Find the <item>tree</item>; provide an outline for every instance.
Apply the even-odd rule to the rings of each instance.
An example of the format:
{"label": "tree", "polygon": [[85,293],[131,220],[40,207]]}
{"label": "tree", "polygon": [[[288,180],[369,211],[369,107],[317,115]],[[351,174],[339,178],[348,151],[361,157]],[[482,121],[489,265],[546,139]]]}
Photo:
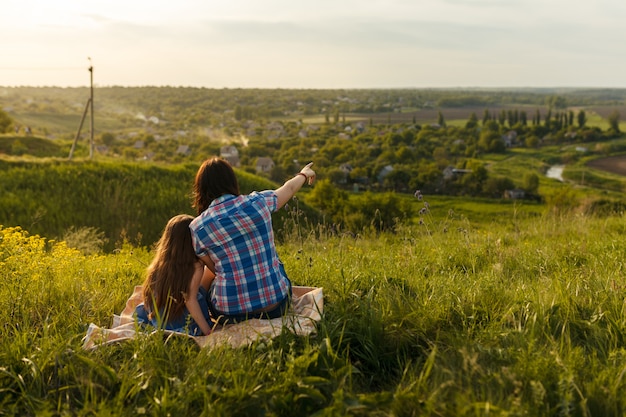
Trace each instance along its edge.
{"label": "tree", "polygon": [[507,112],[507,119],[509,127],[511,127],[512,128],[516,121],[514,117],[514,115],[513,110],[509,109]]}
{"label": "tree", "polygon": [[488,109],[484,109],[482,123],[484,125],[489,121],[491,120],[491,115]]}
{"label": "tree", "polygon": [[411,173],[401,168],[396,168],[391,172],[384,178],[383,183],[385,187],[393,189],[395,191],[404,191],[408,189],[409,182],[411,178]]}
{"label": "tree", "polygon": [[499,114],[498,120],[500,125],[503,126],[504,126],[507,118],[507,115],[506,110],[502,109]]}
{"label": "tree", "polygon": [[446,123],[443,115],[441,111],[439,111],[438,114],[438,122],[437,122],[439,126],[444,127],[446,126]]}
{"label": "tree", "polygon": [[100,140],[103,144],[107,146],[111,146],[113,145],[115,141],[115,137],[113,133],[109,132],[105,132],[100,135]]}
{"label": "tree", "polygon": [[347,228],[354,232],[358,232],[372,228],[377,231],[392,230],[398,219],[404,218],[408,211],[406,205],[396,194],[391,192],[383,193],[376,193],[366,192],[353,199],[348,200],[346,210],[343,219]]}
{"label": "tree", "polygon": [[476,115],[473,111],[470,115],[465,127],[469,129],[472,129],[476,127],[478,123],[478,120]]}
{"label": "tree", "polygon": [[494,121],[490,121],[483,129],[480,134],[477,145],[480,150],[487,152],[502,152],[506,150],[506,147],[503,141],[499,132],[498,124]]}
{"label": "tree", "polygon": [[482,191],[484,182],[488,179],[488,171],[483,165],[483,164],[477,161],[471,161],[467,164],[466,169],[471,169],[471,173],[467,173],[460,177],[459,183],[462,187],[461,192],[464,195],[471,195],[475,196],[480,194]]}
{"label": "tree", "polygon": [[547,103],[549,108],[552,109],[552,108],[557,109],[565,109],[567,106],[567,102],[565,98],[561,96],[551,96],[546,99],[546,103]]}
{"label": "tree", "polygon": [[520,123],[524,126],[528,125],[527,124],[527,116],[526,111],[522,110],[520,113]]}
{"label": "tree", "polygon": [[241,121],[243,117],[243,110],[241,105],[237,105],[235,108],[234,116],[237,121]]}
{"label": "tree", "polygon": [[4,133],[9,131],[10,127],[13,125],[13,121],[9,115],[4,111],[0,109],[0,133]]}
{"label": "tree", "polygon": [[527,148],[534,148],[538,147],[539,143],[540,143],[539,138],[535,135],[531,135],[527,137],[526,138],[524,143]]}
{"label": "tree", "polygon": [[330,169],[325,173],[327,177],[331,182],[331,183],[340,185],[348,183],[347,182],[347,180],[348,174],[339,168],[335,167]]}
{"label": "tree", "polygon": [[544,126],[548,129],[552,128],[551,127],[552,112],[551,109],[548,109],[548,110],[545,117]]}
{"label": "tree", "polygon": [[532,194],[536,194],[539,184],[539,177],[534,173],[526,173],[523,178],[523,184],[522,188],[527,192]]}
{"label": "tree", "polygon": [[442,179],[442,172],[434,162],[427,162],[420,164],[418,170],[418,175],[409,181],[409,187],[415,189],[420,189],[428,193],[434,193]]}
{"label": "tree", "polygon": [[411,163],[414,159],[413,155],[413,151],[408,147],[404,145],[402,145],[396,150],[395,155],[395,159],[397,162],[404,163]]}
{"label": "tree", "polygon": [[619,123],[620,119],[620,115],[618,111],[614,109],[614,111],[610,113],[608,117],[608,121],[610,126],[610,130],[614,132],[615,133],[620,133]]}
{"label": "tree", "polygon": [[283,183],[288,176],[288,173],[286,169],[280,165],[276,165],[271,169],[270,174],[270,178],[274,181],[278,183]]}
{"label": "tree", "polygon": [[508,190],[513,189],[515,185],[511,179],[507,177],[487,177],[484,182],[482,189],[482,193],[487,196],[495,198],[503,197],[505,191]]}
{"label": "tree", "polygon": [[305,201],[329,216],[332,221],[339,222],[343,216],[343,211],[348,199],[348,196],[346,192],[340,190],[331,184],[330,180],[324,179],[317,182],[315,186],[307,196],[306,195]]}
{"label": "tree", "polygon": [[587,120],[585,111],[584,110],[580,110],[578,113],[577,118],[577,122],[579,126],[579,128],[583,128],[585,125]]}

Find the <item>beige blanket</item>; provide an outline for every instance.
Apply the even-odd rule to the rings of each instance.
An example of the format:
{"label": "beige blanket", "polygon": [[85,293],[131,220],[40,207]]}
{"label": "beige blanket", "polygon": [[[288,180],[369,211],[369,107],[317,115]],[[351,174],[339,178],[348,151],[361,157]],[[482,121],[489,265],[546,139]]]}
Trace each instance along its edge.
{"label": "beige blanket", "polygon": [[[196,341],[200,347],[213,347],[219,345],[229,344],[233,347],[248,345],[259,339],[276,337],[285,329],[299,335],[306,335],[314,333],[316,329],[315,323],[320,320],[323,313],[323,288],[294,286],[292,304],[287,315],[283,317],[269,320],[253,319],[240,323],[215,327],[212,333],[206,336],[191,336],[187,334],[164,330],[163,333],[188,337]],[[145,331],[136,325],[133,315],[135,308],[142,300],[142,286],[136,286],[123,311],[118,315],[114,315],[112,327],[108,328],[99,327],[92,323],[89,327],[83,342],[83,349],[92,349],[102,344],[107,344],[132,338]]]}

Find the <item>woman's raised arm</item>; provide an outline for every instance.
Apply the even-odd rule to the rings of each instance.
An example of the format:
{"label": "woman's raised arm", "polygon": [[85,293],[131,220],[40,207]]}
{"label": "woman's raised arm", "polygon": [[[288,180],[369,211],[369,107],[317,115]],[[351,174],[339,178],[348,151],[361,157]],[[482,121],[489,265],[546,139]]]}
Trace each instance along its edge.
{"label": "woman's raised arm", "polygon": [[315,180],[316,173],[311,168],[314,162],[310,162],[295,176],[287,181],[279,188],[275,190],[278,197],[278,209],[282,208],[307,181],[311,186]]}

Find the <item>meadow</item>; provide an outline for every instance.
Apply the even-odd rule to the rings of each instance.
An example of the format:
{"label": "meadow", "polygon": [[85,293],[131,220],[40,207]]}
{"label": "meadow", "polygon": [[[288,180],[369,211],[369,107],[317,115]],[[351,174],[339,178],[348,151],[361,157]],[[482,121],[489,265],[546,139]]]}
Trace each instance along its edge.
{"label": "meadow", "polygon": [[626,410],[626,321],[623,308],[626,291],[626,226],[623,213],[602,217],[584,215],[574,211],[540,211],[512,204],[501,207],[497,214],[474,215],[482,210],[480,201],[470,206],[434,200],[418,225],[399,224],[389,233],[335,234],[323,225],[309,228],[294,217],[278,249],[294,284],[324,287],[325,314],[314,336],[300,337],[288,334],[244,348],[201,349],[192,341],[156,333],[87,351],[80,346],[89,323],[109,327],[113,314],[121,311],[135,284],[140,284],[151,255],[150,249],[126,243],[111,254],[86,254],[60,241],[47,240],[19,228],[0,228],[0,374],[0,415],[118,415],[291,416],[295,415],[406,416],[622,416]]}
{"label": "meadow", "polygon": [[[51,416],[123,415],[184,416],[623,416],[626,412],[626,324],[624,297],[626,293],[626,231],[623,176],[588,165],[592,157],[575,149],[579,144],[510,149],[506,154],[481,155],[492,174],[520,180],[528,173],[538,174],[540,202],[424,195],[428,208],[411,193],[396,196],[410,211],[384,232],[376,227],[378,211],[373,214],[370,227],[343,233],[306,203],[316,189],[303,189],[296,201],[274,218],[281,258],[294,285],[323,287],[325,312],[314,335],[301,337],[289,333],[242,348],[201,348],[189,339],[148,332],[135,339],[87,350],[81,346],[90,322],[108,328],[144,275],[153,254],[152,247],[168,217],[182,212],[191,213],[190,190],[197,163],[171,164],[86,160],[85,149],[74,161],[66,161],[70,141],[0,137],[0,152],[13,156],[0,159],[0,388],[0,415]],[[49,117],[47,126],[36,111],[21,120],[70,140],[78,119]],[[384,112],[375,122],[435,121],[436,110]],[[242,192],[273,187],[273,182],[238,170]],[[626,140],[622,138],[591,145],[610,156],[622,156]],[[124,123],[112,116],[107,130],[131,129],[140,122],[127,116]],[[542,175],[554,164],[566,164],[563,183]],[[468,108],[444,114],[450,125],[464,125]],[[601,108],[589,112],[589,125],[607,127]],[[479,118],[485,105],[474,106]]]}

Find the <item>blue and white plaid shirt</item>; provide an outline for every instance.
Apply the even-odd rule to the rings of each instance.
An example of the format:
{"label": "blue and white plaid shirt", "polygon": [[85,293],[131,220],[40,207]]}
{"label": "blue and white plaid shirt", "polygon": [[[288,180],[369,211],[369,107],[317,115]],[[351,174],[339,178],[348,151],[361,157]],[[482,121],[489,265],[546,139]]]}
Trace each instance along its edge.
{"label": "blue and white plaid shirt", "polygon": [[198,256],[208,255],[214,263],[216,275],[210,296],[213,307],[222,314],[233,315],[254,312],[283,300],[289,293],[289,279],[281,272],[280,263],[275,246],[271,218],[271,213],[277,210],[277,196],[274,191],[268,190],[239,196],[226,194],[213,201],[207,209],[192,221],[190,226],[194,248]]}

